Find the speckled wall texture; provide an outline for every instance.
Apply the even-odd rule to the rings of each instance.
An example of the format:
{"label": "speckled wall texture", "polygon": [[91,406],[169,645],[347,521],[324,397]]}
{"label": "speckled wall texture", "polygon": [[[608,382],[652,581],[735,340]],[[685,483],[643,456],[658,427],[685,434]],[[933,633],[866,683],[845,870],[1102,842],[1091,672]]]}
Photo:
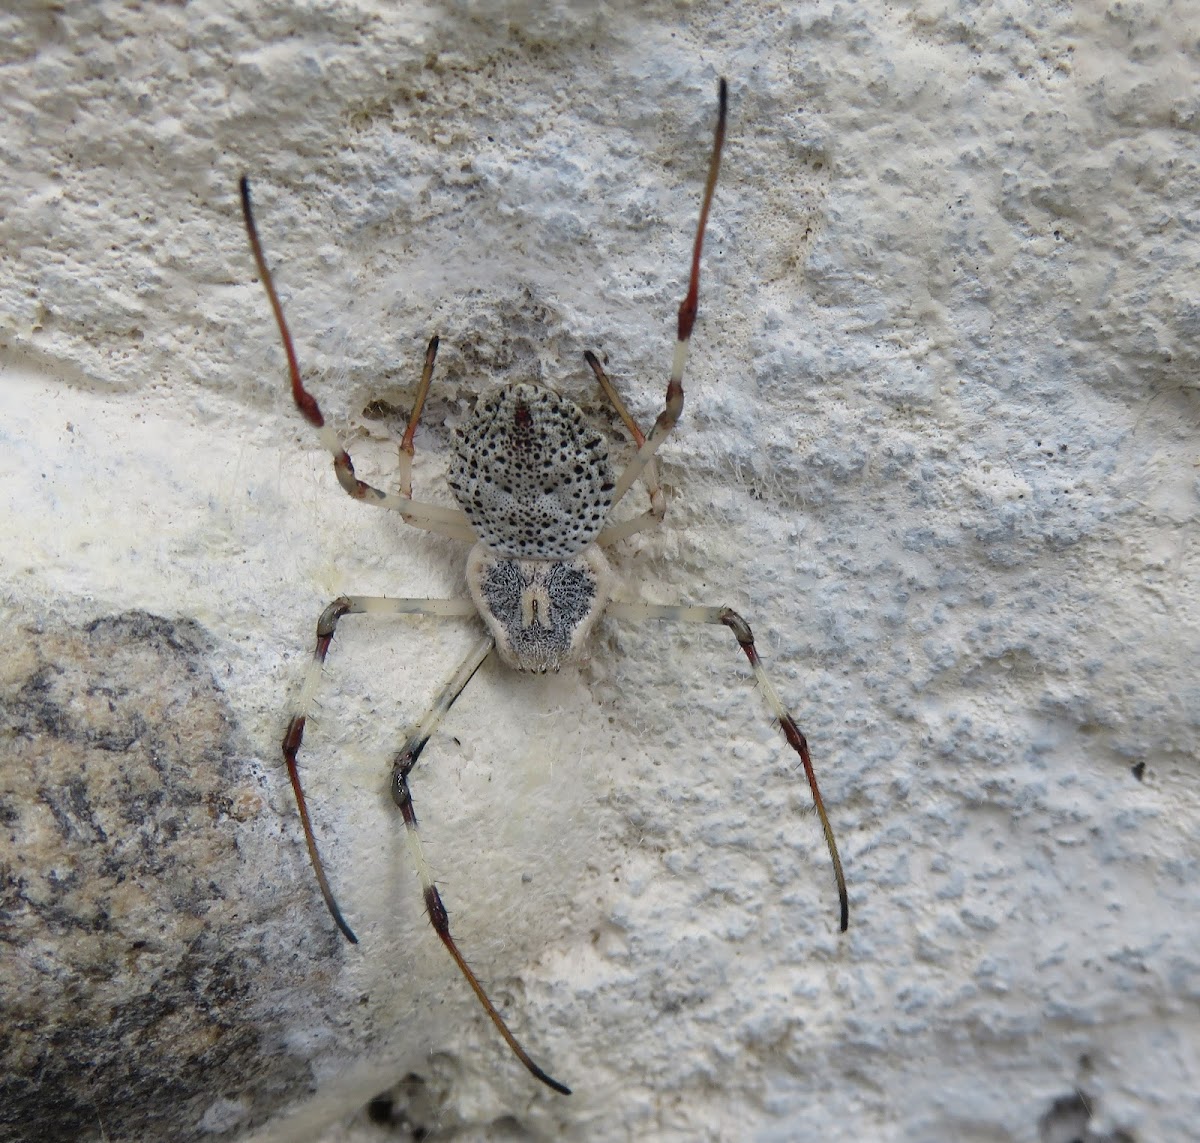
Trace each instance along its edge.
{"label": "speckled wall texture", "polygon": [[[0,619],[0,1141],[496,1139],[941,1143],[1168,1143],[1193,1137],[1200,1118],[1200,535],[1200,7],[1192,3],[792,3],[377,2],[129,4],[103,1],[0,13]],[[538,679],[487,662],[426,748],[411,783],[426,852],[465,954],[532,1055],[575,1091],[563,1098],[533,1082],[501,1042],[430,927],[389,788],[389,757],[480,633],[474,619],[346,616],[331,651],[300,756],[316,831],[357,947],[334,930],[310,872],[279,746],[325,604],[342,593],[462,597],[466,548],[343,495],[317,436],[290,405],[283,353],[242,232],[236,180],[247,173],[305,377],[366,480],[396,489],[396,446],[433,332],[442,350],[416,446],[415,496],[444,506],[451,436],[482,391],[514,379],[546,383],[582,405],[624,460],[629,440],[582,357],[596,351],[642,425],[661,409],[722,74],[730,81],[729,139],[710,226],[682,421],[659,455],[666,523],[612,548],[620,601],[730,605],[749,618],[779,690],[807,736],[850,884],[850,930],[839,935],[832,874],[806,785],[728,630],[603,619],[583,666]]]}

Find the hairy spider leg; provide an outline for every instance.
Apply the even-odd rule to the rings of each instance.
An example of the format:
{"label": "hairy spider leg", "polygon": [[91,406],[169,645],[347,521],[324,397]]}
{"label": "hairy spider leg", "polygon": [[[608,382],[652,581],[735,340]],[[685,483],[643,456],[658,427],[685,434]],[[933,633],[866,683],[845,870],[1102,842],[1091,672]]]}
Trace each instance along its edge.
{"label": "hairy spider leg", "polygon": [[695,624],[722,625],[730,628],[749,661],[758,684],[787,741],[799,755],[822,827],[833,867],[840,905],[840,931],[848,929],[848,897],[844,875],[832,828],[825,809],[811,761],[806,740],[782,701],[759,659],[750,627],[744,619],[730,608],[720,607],[657,605],[643,603],[610,603],[605,614],[617,619],[640,621],[656,619]]}
{"label": "hairy spider leg", "polygon": [[439,344],[439,337],[435,334],[428,343],[422,374],[406,430],[399,449],[399,482],[401,495],[411,500],[412,496],[412,464],[415,453],[413,440],[423,409],[430,385]]}
{"label": "hairy spider leg", "polygon": [[392,795],[403,816],[411,859],[421,879],[425,903],[431,924],[495,1026],[514,1054],[533,1076],[560,1094],[571,1094],[570,1089],[550,1076],[534,1062],[515,1037],[493,1003],[476,975],[467,963],[450,931],[448,915],[420,842],[417,820],[408,779],[432,733],[495,646],[494,641],[489,634],[474,647],[442,689],[432,706],[394,757],[392,775]]}
{"label": "hairy spider leg", "polygon": [[[495,646],[490,634],[479,641],[465,658],[393,760],[392,795],[404,818],[410,856],[421,880],[427,911],[434,929],[507,1044],[530,1073],[559,1093],[570,1094],[570,1089],[555,1080],[534,1063],[512,1033],[463,956],[449,930],[448,916],[420,843],[408,777],[435,729]],[[412,614],[445,617],[477,616],[475,605],[469,600],[344,596],[332,602],[321,615],[317,627],[317,644],[282,745],[291,783],[296,797],[309,857],[327,908],[341,932],[352,944],[359,941],[343,916],[330,887],[316,843],[298,771],[297,758],[323,665],[340,618],[350,613],[383,616]]]}
{"label": "hairy spider leg", "polygon": [[[641,478],[650,498],[650,508],[640,515],[625,521],[605,527],[595,539],[600,546],[609,546],[647,528],[658,526],[665,517],[666,509],[665,497],[658,482],[655,459],[651,458],[644,467]],[[588,350],[584,355],[604,393],[614,407],[633,439],[636,448],[640,449],[645,442],[645,436],[625,405],[616,388],[605,372],[595,354]]]}
{"label": "hairy spider leg", "polygon": [[409,599],[363,596],[342,596],[328,605],[318,619],[316,646],[282,743],[282,749],[299,811],[309,857],[327,908],[341,932],[352,943],[357,943],[357,938],[343,916],[330,887],[316,843],[298,771],[297,758],[325,659],[340,619],[347,614],[397,615],[431,615],[443,617],[466,617],[478,615],[471,600],[433,599]]}
{"label": "hairy spider leg", "polygon": [[[293,399],[301,414],[318,432],[322,444],[332,456],[336,476],[341,487],[356,500],[397,511],[406,522],[417,527],[472,542],[477,538],[459,509],[415,502],[407,495],[389,494],[358,479],[351,458],[334,431],[326,424],[316,399],[303,385],[294,346],[257,231],[253,215],[248,177],[242,176],[239,183],[244,222],[258,272],[275,317],[287,359]],[[430,374],[438,342],[435,336],[426,354],[426,372]],[[428,389],[428,378],[423,374],[423,389]]]}
{"label": "hairy spider leg", "polygon": [[619,477],[613,495],[612,507],[616,506],[634,483],[678,421],[685,401],[682,384],[689,343],[697,313],[701,253],[705,231],[718,177],[727,121],[727,82],[723,77],[719,81],[719,110],[710,162],[693,249],[688,290],[678,312],[677,336],[664,406],[651,431]]}
{"label": "hairy spider leg", "polygon": [[[605,613],[619,619],[662,619],[707,624],[722,624],[732,629],[750,662],[760,687],[787,740],[799,754],[810,786],[834,867],[841,910],[841,932],[848,928],[848,901],[843,872],[832,829],[823,805],[805,738],[786,709],[758,657],[749,625],[731,609],[610,603]],[[655,480],[652,459],[643,472],[643,479],[650,491],[652,503],[651,509],[639,516],[604,529],[597,538],[598,545],[612,544],[661,521],[665,511],[665,501]],[[586,351],[585,356],[598,381],[640,448],[646,438],[593,353]]]}

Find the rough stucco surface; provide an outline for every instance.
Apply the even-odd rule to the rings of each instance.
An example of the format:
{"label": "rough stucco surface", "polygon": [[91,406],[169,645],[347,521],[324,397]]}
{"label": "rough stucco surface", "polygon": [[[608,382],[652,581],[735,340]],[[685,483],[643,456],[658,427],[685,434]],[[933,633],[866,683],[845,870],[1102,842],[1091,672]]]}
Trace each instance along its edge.
{"label": "rough stucco surface", "polygon": [[[0,1138],[298,1140],[388,1137],[358,1109],[393,1084],[392,1132],[467,1139],[1150,1141],[1190,1138],[1200,1114],[1198,481],[1200,442],[1200,14],[1194,4],[405,4],[88,6],[0,15],[0,430],[5,788],[1,998],[21,1100],[0,1114]],[[486,665],[428,748],[413,784],[424,840],[463,947],[535,1057],[576,1090],[568,1100],[538,1088],[508,1055],[428,927],[387,786],[387,755],[476,636],[469,622],[345,620],[339,632],[302,758],[331,879],[362,944],[339,942],[310,876],[277,747],[323,605],[341,592],[461,595],[464,549],[348,500],[285,392],[283,358],[239,226],[235,180],[248,172],[307,378],[368,479],[393,481],[395,422],[362,416],[373,401],[407,409],[428,335],[442,334],[437,378],[417,443],[416,492],[442,504],[450,431],[483,387],[524,377],[556,385],[621,437],[581,358],[599,350],[643,423],[659,409],[721,73],[731,80],[730,139],[711,229],[683,423],[662,452],[667,526],[618,550],[622,599],[731,604],[743,612],[810,742],[851,884],[851,930],[839,936],[828,862],[807,794],[727,632],[603,623],[584,668],[539,681]],[[119,1016],[130,1038],[88,1038]]]}

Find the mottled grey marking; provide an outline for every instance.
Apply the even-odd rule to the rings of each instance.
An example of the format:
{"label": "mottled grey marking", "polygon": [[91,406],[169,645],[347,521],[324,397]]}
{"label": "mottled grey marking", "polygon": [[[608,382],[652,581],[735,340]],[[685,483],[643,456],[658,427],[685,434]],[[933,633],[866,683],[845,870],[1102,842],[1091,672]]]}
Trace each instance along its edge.
{"label": "mottled grey marking", "polygon": [[485,570],[480,590],[490,614],[503,631],[509,656],[524,670],[540,671],[557,670],[569,659],[578,639],[580,629],[595,606],[599,587],[596,575],[585,564],[498,559]]}

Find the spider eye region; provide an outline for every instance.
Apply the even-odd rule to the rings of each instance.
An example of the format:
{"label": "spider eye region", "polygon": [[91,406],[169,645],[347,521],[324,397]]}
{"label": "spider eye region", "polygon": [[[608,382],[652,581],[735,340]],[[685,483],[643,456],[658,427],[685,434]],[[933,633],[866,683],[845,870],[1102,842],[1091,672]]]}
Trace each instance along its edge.
{"label": "spider eye region", "polygon": [[446,480],[477,536],[497,554],[518,559],[563,560],[581,552],[597,537],[607,518],[615,488],[605,438],[590,424],[577,404],[550,390],[529,383],[515,383],[485,398],[457,431],[454,453]]}
{"label": "spider eye region", "polygon": [[483,543],[474,546],[468,559],[467,578],[473,600],[490,631],[505,662],[517,670],[545,673],[579,658],[594,625],[608,601],[613,581],[613,571],[601,551],[592,544],[576,557],[563,560],[524,560],[498,556]]}

